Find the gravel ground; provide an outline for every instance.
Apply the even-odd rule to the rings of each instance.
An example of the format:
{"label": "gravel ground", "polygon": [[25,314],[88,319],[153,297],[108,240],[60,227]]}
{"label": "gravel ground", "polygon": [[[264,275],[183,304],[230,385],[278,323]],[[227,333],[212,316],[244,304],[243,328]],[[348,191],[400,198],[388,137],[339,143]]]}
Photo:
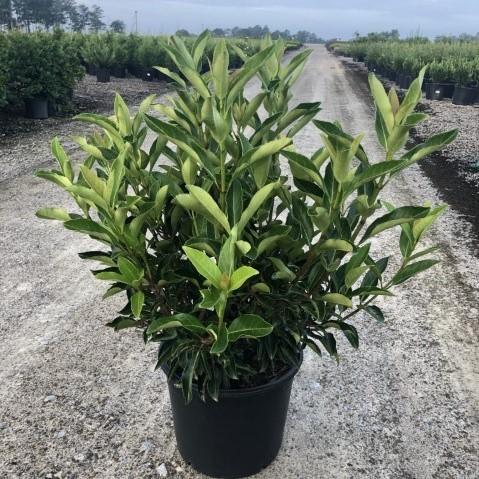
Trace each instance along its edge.
{"label": "gravel ground", "polygon": [[[168,477],[181,479],[201,477],[183,463],[175,447],[170,408],[163,375],[152,372],[155,350],[149,347],[144,350],[140,336],[133,333],[116,334],[102,326],[120,306],[115,300],[100,302],[102,292],[75,253],[87,249],[90,242],[60,227],[36,219],[33,214],[38,205],[67,205],[65,197],[52,186],[30,176],[32,167],[50,162],[45,145],[46,137],[36,136],[40,149],[26,154],[24,169],[6,162],[13,173],[8,173],[0,188],[0,245],[4,273],[0,278],[4,306],[0,312],[0,446],[0,476],[11,478],[145,478]],[[478,469],[479,412],[477,298],[479,261],[472,248],[474,236],[471,224],[452,207],[429,233],[426,243],[442,245],[440,265],[401,288],[400,294],[383,305],[388,321],[381,326],[360,315],[355,322],[361,334],[361,348],[354,352],[342,340],[340,364],[308,354],[295,381],[283,446],[276,461],[256,478],[419,478],[476,478]],[[315,46],[311,60],[296,88],[296,102],[323,100],[322,119],[339,119],[352,133],[365,132],[365,147],[374,162],[382,159],[373,134],[373,111],[364,79],[345,68],[339,59],[328,54],[323,46]],[[396,204],[441,202],[442,196],[418,165],[401,175],[387,190],[387,199]],[[296,137],[299,149],[309,154],[319,146],[319,134],[313,125]],[[398,241],[397,232],[390,232],[374,245],[386,255]]]}

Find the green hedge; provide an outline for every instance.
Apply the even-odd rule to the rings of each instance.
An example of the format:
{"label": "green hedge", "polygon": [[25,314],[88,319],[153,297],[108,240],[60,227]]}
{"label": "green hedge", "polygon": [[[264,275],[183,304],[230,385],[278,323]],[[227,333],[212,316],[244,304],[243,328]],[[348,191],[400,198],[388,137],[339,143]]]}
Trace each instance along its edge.
{"label": "green hedge", "polygon": [[[107,33],[98,35],[94,34],[66,33],[61,31],[28,33],[15,31],[8,33],[0,33],[0,108],[20,107],[25,100],[39,96],[46,97],[51,105],[59,109],[64,109],[70,105],[72,92],[76,84],[84,75],[84,66],[91,64],[102,67],[119,67],[127,69],[133,75],[140,76],[155,66],[165,66],[176,73],[177,69],[161,44],[166,41],[166,37],[144,35]],[[241,66],[242,60],[235,46],[239,48],[249,56],[260,50],[260,39],[229,39],[230,63],[233,68]],[[206,48],[207,57],[211,59],[217,39],[210,38]],[[287,42],[286,49],[297,49],[302,45],[298,42]],[[189,37],[184,40],[190,44],[196,41],[196,37]],[[207,69],[207,58],[203,69]]]}
{"label": "green hedge", "polygon": [[429,65],[427,76],[429,80],[437,82],[452,82],[464,85],[473,84],[477,85],[479,81],[479,42],[429,42],[422,40],[382,41],[356,41],[336,43],[331,45],[332,49],[341,54],[350,56],[359,61],[366,61],[370,67],[386,69],[415,77],[423,66]]}

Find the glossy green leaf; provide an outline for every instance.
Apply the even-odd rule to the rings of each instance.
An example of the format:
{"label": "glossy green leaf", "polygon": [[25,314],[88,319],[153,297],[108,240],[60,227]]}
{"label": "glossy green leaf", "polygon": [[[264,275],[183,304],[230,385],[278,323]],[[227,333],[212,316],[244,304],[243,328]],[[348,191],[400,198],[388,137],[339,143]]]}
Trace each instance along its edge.
{"label": "glossy green leaf", "polygon": [[257,338],[269,335],[273,330],[273,326],[258,315],[250,314],[245,314],[234,319],[228,328],[228,336],[230,342],[234,342],[241,338]]}

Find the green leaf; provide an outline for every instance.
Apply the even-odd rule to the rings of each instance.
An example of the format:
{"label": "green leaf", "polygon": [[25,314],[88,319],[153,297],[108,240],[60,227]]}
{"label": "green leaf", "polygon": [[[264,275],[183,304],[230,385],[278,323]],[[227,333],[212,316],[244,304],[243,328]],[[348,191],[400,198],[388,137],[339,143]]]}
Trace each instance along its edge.
{"label": "green leaf", "polygon": [[251,286],[251,291],[257,293],[255,292],[264,293],[270,293],[271,291],[270,287],[266,284],[261,282],[259,283],[255,283],[255,284]]}
{"label": "green leaf", "polygon": [[198,186],[192,185],[186,185],[191,194],[200,202],[201,206],[207,210],[213,217],[215,217],[219,224],[224,228],[227,233],[230,233],[231,229],[227,218],[223,211],[219,207],[209,193],[202,188]]}
{"label": "green leaf", "polygon": [[269,257],[269,259],[277,271],[277,272],[272,275],[272,279],[285,279],[289,281],[293,281],[296,277],[295,273],[288,268],[281,259],[273,257]]}
{"label": "green leaf", "polygon": [[388,132],[390,132],[394,125],[394,116],[388,96],[382,84],[372,72],[368,77],[369,85],[377,107],[383,119]]}
{"label": "green leaf", "polygon": [[262,67],[264,63],[274,52],[274,45],[260,51],[251,57],[244,63],[243,67],[232,76],[230,80],[229,91],[226,100],[226,108],[230,108],[233,103],[234,103],[246,84],[258,71]]}
{"label": "green leaf", "polygon": [[189,247],[187,246],[183,246],[183,249],[189,260],[193,265],[200,275],[207,279],[209,281],[216,287],[220,290],[221,278],[221,272],[217,265],[203,252]]}
{"label": "green leaf", "polygon": [[131,300],[131,308],[133,315],[137,318],[141,317],[141,312],[143,308],[144,302],[144,293],[141,291],[137,291],[132,295]]}
{"label": "green leaf", "polygon": [[51,149],[52,153],[57,160],[65,177],[66,177],[71,181],[73,181],[74,176],[72,167],[71,163],[62,146],[57,136],[52,141],[51,145]]}
{"label": "green leaf", "polygon": [[150,335],[163,330],[173,328],[180,327],[184,328],[193,333],[202,334],[206,332],[206,329],[200,321],[195,317],[191,315],[183,313],[178,313],[171,316],[161,317],[154,319],[147,328],[146,333]]}
{"label": "green leaf", "polygon": [[400,207],[395,209],[389,213],[378,218],[368,227],[361,240],[361,243],[370,237],[375,235],[385,230],[404,223],[408,223],[415,220],[416,218],[420,218],[426,216],[430,209],[426,207],[406,206],[404,207]]}
{"label": "green leaf", "polygon": [[186,403],[190,402],[192,398],[192,385],[194,373],[200,352],[198,349],[197,351],[193,352],[193,355],[189,362],[187,366],[184,370],[182,376],[182,388]]}
{"label": "green leaf", "polygon": [[360,278],[362,274],[366,272],[369,268],[369,267],[365,265],[353,268],[346,273],[345,278],[345,284],[347,288],[349,288]]}
{"label": "green leaf", "polygon": [[384,316],[380,308],[374,305],[369,305],[371,306],[366,306],[364,309],[365,311],[379,322],[383,323],[384,321]]}
{"label": "green leaf", "polygon": [[348,242],[344,240],[338,239],[328,239],[315,246],[314,249],[319,251],[330,250],[336,250],[346,252],[353,252],[353,246]]}
{"label": "green leaf", "polygon": [[131,284],[142,279],[144,273],[142,268],[140,268],[131,261],[123,256],[118,259],[118,266],[121,273],[127,280]]}
{"label": "green leaf", "polygon": [[231,185],[227,195],[228,219],[230,224],[236,225],[240,218],[243,211],[243,191],[241,183],[239,180],[234,180]]}
{"label": "green leaf", "polygon": [[112,235],[110,231],[92,220],[86,219],[80,218],[82,219],[72,219],[64,222],[65,227],[70,230],[77,231],[87,234],[96,238],[111,242],[111,237]]}
{"label": "green leaf", "polygon": [[115,94],[114,107],[115,114],[117,121],[119,130],[122,136],[128,136],[131,132],[131,122],[130,113],[128,108],[122,97],[117,93]]}
{"label": "green leaf", "polygon": [[423,260],[413,263],[409,264],[403,268],[397,273],[394,276],[391,281],[393,285],[398,285],[404,282],[419,273],[428,269],[433,266],[439,262],[438,260],[432,260]]}
{"label": "green leaf", "polygon": [[216,95],[221,100],[225,98],[228,92],[228,78],[229,56],[226,46],[226,41],[223,39],[219,39],[216,43],[213,55],[213,60],[211,72]]}
{"label": "green leaf", "polygon": [[253,195],[247,208],[243,212],[237,225],[238,233],[239,238],[244,229],[248,223],[255,214],[259,208],[263,205],[268,198],[279,185],[278,181],[264,186]]}
{"label": "green leaf", "polygon": [[233,342],[241,338],[257,338],[269,335],[273,330],[273,326],[269,323],[259,316],[252,314],[245,314],[234,319],[228,328],[228,333],[229,341]]}
{"label": "green leaf", "polygon": [[48,219],[52,220],[65,221],[71,220],[70,214],[63,208],[53,207],[48,208],[41,208],[36,212],[36,216],[43,219]]}
{"label": "green leaf", "polygon": [[83,176],[89,186],[99,195],[103,198],[105,197],[106,183],[96,175],[96,173],[89,168],[84,165],[80,165],[80,169]]}
{"label": "green leaf", "polygon": [[225,323],[222,323],[218,330],[217,339],[213,344],[210,350],[210,354],[219,354],[223,353],[226,349],[228,345],[229,340],[228,333]]}
{"label": "green leaf", "polygon": [[332,304],[344,306],[348,308],[352,308],[353,306],[351,299],[341,294],[337,293],[327,293],[321,297],[322,300]]}
{"label": "green leaf", "polygon": [[250,278],[254,276],[259,274],[259,271],[251,267],[247,266],[242,266],[235,270],[232,275],[230,281],[230,292],[238,289]]}

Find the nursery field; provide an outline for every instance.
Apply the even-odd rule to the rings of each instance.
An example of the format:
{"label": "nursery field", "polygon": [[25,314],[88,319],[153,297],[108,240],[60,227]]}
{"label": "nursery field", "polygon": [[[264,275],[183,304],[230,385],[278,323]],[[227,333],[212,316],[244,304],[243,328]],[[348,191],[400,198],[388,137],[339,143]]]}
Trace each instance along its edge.
{"label": "nursery field", "polygon": [[[479,311],[477,300],[479,277],[478,179],[473,166],[479,158],[479,107],[423,100],[421,108],[431,114],[430,125],[414,132],[417,141],[429,133],[459,126],[458,141],[423,165],[410,167],[386,188],[386,199],[396,205],[429,201],[450,206],[426,235],[425,247],[440,244],[438,256],[442,261],[433,269],[400,287],[402,294],[379,303],[385,314],[386,323],[378,325],[359,313],[354,322],[362,341],[357,351],[341,338],[339,364],[325,356],[320,362],[309,350],[294,384],[283,446],[276,462],[255,477],[267,479],[280,478],[474,478],[479,470]],[[141,335],[128,330],[119,334],[103,326],[122,305],[114,298],[102,302],[103,289],[76,255],[94,244],[57,224],[53,226],[35,217],[35,210],[46,204],[66,206],[69,200],[58,188],[33,176],[35,169],[54,166],[48,149],[51,136],[59,135],[74,161],[81,155],[68,136],[84,131],[85,127],[63,117],[36,122],[3,116],[0,120],[0,250],[2,258],[0,329],[0,477],[13,478],[168,478],[189,479],[202,477],[183,462],[176,448],[165,377],[153,369],[157,350],[149,345],[143,351]],[[318,119],[339,120],[347,132],[365,134],[363,144],[373,163],[383,160],[374,133],[374,107],[369,94],[365,67],[329,53],[324,46],[315,45],[303,75],[294,87],[295,103],[322,101]],[[163,103],[170,87],[164,82],[145,82],[137,78],[118,79],[99,86],[89,74],[75,86],[73,101],[77,110],[111,112],[110,101],[118,89],[133,111],[149,93],[156,93]],[[311,155],[322,143],[317,129],[310,125],[296,135],[296,149]],[[386,256],[398,242],[398,231],[389,229],[377,243]],[[259,88],[257,80],[249,89],[248,96],[253,96]]]}

